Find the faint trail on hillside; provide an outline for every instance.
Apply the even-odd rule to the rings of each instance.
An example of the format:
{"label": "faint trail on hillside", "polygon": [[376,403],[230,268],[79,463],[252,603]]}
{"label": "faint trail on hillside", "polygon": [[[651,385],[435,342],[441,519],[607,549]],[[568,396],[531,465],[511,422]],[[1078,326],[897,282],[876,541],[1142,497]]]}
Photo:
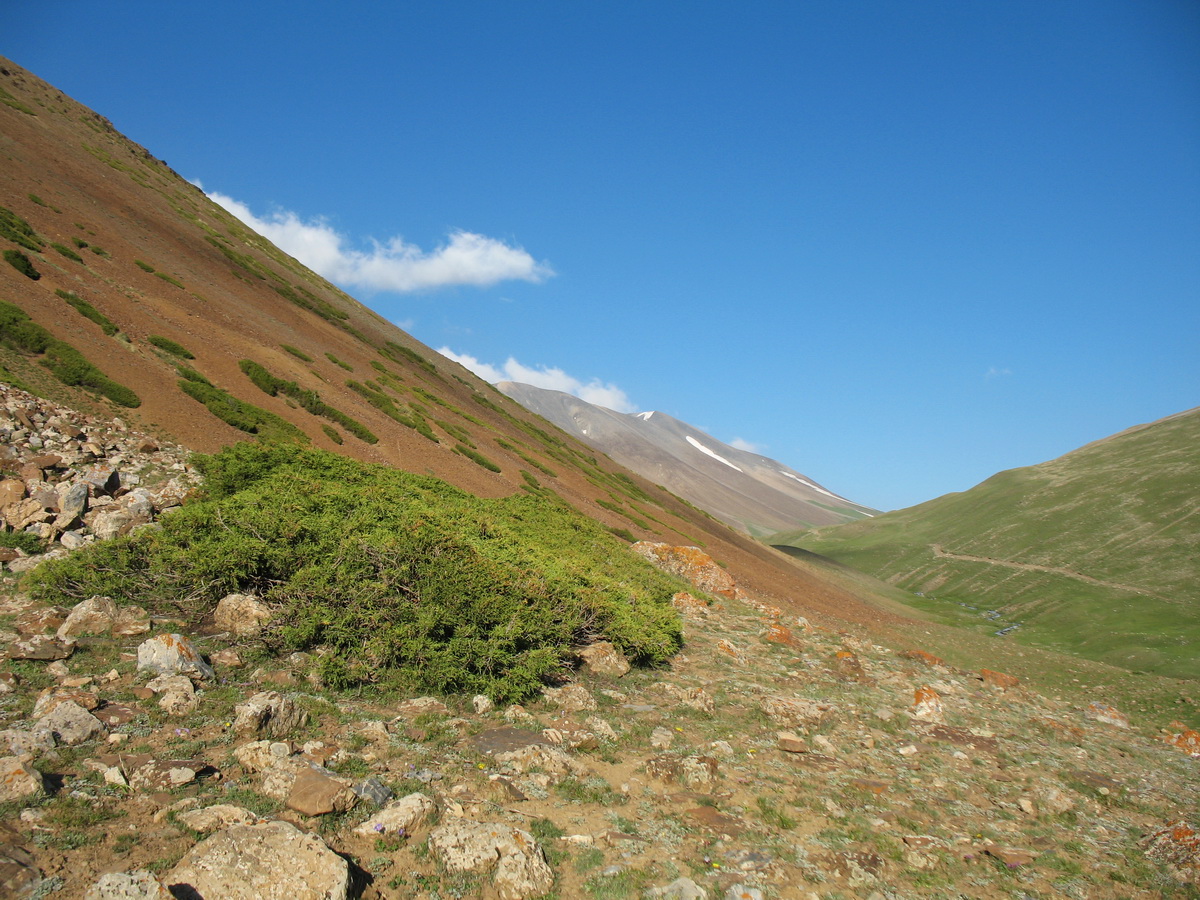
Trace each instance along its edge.
{"label": "faint trail on hillside", "polygon": [[1097,586],[1140,594],[1169,602],[1175,602],[1172,598],[1165,597],[1136,586],[1103,581],[1069,569],[1035,564],[1024,563],[979,556],[952,553],[944,550],[941,544],[930,544],[935,558],[945,558],[977,562],[1028,571],[1035,571],[1060,575]]}

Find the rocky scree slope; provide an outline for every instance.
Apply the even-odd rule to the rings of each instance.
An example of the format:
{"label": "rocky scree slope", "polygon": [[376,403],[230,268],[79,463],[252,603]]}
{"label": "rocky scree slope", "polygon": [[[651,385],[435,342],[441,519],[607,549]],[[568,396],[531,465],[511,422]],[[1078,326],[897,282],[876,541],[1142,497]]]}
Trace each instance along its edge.
{"label": "rocky scree slope", "polygon": [[[628,549],[692,584],[672,601],[683,620],[684,648],[660,669],[633,668],[611,644],[597,640],[579,651],[573,677],[521,705],[494,706],[489,698],[334,690],[320,676],[320,652],[273,654],[264,640],[278,611],[255,595],[227,595],[201,624],[152,616],[137,605],[92,596],[69,606],[32,600],[8,573],[0,607],[6,658],[0,666],[0,884],[10,897],[435,898],[833,898],[1190,897],[1199,880],[1200,735],[1181,725],[1154,735],[1100,697],[1086,705],[1050,700],[1000,671],[960,671],[919,648],[900,654],[860,633],[825,628],[764,602],[698,549],[642,541]],[[62,460],[91,446],[81,471],[136,467],[143,484],[195,485],[178,449],[147,446],[140,435],[82,420],[82,435],[70,437],[71,413],[17,396],[9,431],[12,460],[37,483],[48,444]],[[129,495],[109,478],[103,491],[87,480],[89,499],[102,509]]]}

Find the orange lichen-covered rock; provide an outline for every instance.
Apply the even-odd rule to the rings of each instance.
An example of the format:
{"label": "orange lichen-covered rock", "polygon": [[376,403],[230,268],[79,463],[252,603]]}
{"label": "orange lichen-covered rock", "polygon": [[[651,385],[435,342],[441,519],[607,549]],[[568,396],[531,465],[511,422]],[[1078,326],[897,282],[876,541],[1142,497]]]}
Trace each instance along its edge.
{"label": "orange lichen-covered rock", "polygon": [[1019,685],[1019,679],[1014,676],[988,669],[981,670],[980,675],[984,683],[1003,689],[1007,689],[1015,687]]}
{"label": "orange lichen-covered rock", "polygon": [[731,599],[741,596],[733,578],[705,552],[696,547],[671,545],[640,540],[632,546],[633,550],[659,568],[689,581],[703,591]]}
{"label": "orange lichen-covered rock", "polygon": [[921,662],[929,666],[940,666],[945,664],[943,659],[925,651],[921,650],[906,651],[902,654],[905,658]]}
{"label": "orange lichen-covered rock", "polygon": [[1200,883],[1200,833],[1181,820],[1169,824],[1165,827],[1148,835],[1143,842],[1146,854],[1150,858],[1166,865],[1177,879],[1184,882]]}
{"label": "orange lichen-covered rock", "polygon": [[763,636],[764,640],[770,643],[789,645],[794,645],[796,640],[791,630],[785,626],[777,622],[771,622]]}
{"label": "orange lichen-covered rock", "polygon": [[1086,717],[1095,721],[1125,729],[1131,728],[1129,717],[1110,705],[1095,701],[1088,705],[1084,713]]}
{"label": "orange lichen-covered rock", "polygon": [[856,681],[864,681],[868,680],[865,670],[859,658],[852,651],[842,650],[835,653],[834,669],[838,674],[845,678]]}
{"label": "orange lichen-covered rock", "polygon": [[926,719],[940,719],[943,711],[940,695],[936,690],[928,686],[922,686],[914,692],[913,714],[915,718]]}
{"label": "orange lichen-covered rock", "polygon": [[1187,727],[1183,722],[1175,721],[1167,726],[1161,739],[1168,744],[1194,757],[1200,757],[1200,732]]}
{"label": "orange lichen-covered rock", "polygon": [[692,619],[702,619],[707,618],[711,615],[711,611],[707,603],[686,592],[678,592],[672,596],[672,604],[684,617]]}
{"label": "orange lichen-covered rock", "polygon": [[730,642],[724,639],[719,639],[716,646],[717,651],[728,656],[741,665],[746,664],[746,658],[742,650]]}

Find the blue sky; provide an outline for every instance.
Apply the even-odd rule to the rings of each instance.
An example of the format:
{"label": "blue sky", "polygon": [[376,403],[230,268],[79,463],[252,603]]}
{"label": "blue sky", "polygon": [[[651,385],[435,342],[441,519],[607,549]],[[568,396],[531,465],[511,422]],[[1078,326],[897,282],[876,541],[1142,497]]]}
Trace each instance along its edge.
{"label": "blue sky", "polygon": [[727,441],[750,445],[860,503],[894,509],[967,488],[1000,470],[1040,462],[1111,433],[1200,404],[1200,6],[1190,0],[1051,2],[466,3],[215,3],[63,3],[53,14],[7,17],[0,52],[112,120],[117,128],[256,222],[296,254],[434,349],[444,348],[488,372],[573,390],[622,410],[663,410]]}

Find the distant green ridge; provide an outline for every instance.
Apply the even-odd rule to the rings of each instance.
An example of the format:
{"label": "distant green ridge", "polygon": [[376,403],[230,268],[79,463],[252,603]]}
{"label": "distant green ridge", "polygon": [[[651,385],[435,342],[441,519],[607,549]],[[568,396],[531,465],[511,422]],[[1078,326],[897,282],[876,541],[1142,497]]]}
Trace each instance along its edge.
{"label": "distant green ridge", "polygon": [[868,520],[801,534],[776,535],[769,543],[813,551],[914,592],[913,604],[954,622],[999,631],[1014,624],[1010,638],[1130,668],[1183,678],[1200,678],[1200,408],[1101,440],[1045,464],[1001,472],[972,489]]}

